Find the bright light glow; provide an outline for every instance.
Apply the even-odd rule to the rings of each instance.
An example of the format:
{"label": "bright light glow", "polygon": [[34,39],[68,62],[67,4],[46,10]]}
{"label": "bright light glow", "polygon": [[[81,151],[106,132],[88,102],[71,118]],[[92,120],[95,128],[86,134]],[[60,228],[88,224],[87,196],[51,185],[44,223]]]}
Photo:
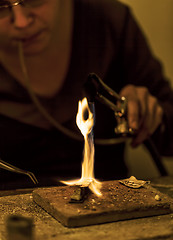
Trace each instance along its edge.
{"label": "bright light glow", "polygon": [[76,117],[76,121],[77,125],[84,137],[84,150],[83,155],[82,170],[82,174],[81,179],[74,180],[70,181],[61,181],[65,184],[70,186],[77,185],[87,187],[95,194],[98,196],[102,195],[100,191],[101,187],[101,182],[97,181],[94,176],[94,157],[95,153],[94,144],[93,132],[94,120],[94,116],[92,112],[90,111],[87,100],[85,97],[82,101],[79,101],[78,106],[78,112]]}

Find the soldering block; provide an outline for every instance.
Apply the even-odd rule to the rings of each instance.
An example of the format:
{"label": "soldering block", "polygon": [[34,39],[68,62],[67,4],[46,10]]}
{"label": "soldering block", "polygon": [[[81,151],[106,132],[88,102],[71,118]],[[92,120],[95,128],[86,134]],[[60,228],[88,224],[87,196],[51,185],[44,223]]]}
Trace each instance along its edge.
{"label": "soldering block", "polygon": [[149,185],[147,185],[137,189],[130,188],[122,184],[118,180],[114,181],[106,181],[102,183],[102,189],[101,187],[102,196],[98,197],[92,193],[89,194],[83,203],[70,203],[71,196],[73,195],[75,187],[67,186],[34,189],[33,194],[33,200],[53,217],[60,222],[65,226],[70,227],[77,227],[104,223],[137,218],[161,215],[163,214],[167,214],[172,212],[172,199],[166,195],[153,188]]}

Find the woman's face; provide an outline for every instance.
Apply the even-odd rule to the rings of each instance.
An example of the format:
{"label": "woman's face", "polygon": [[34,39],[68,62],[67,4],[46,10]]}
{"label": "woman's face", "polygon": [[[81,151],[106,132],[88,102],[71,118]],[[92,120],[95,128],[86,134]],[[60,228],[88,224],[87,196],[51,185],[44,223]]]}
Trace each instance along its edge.
{"label": "woman's face", "polygon": [[[47,48],[54,42],[54,38],[58,29],[57,29],[60,16],[61,16],[60,2],[67,1],[65,0],[26,0],[26,3],[32,4],[33,1],[33,6],[29,7],[30,6],[25,5],[25,0],[22,3],[12,7],[8,15],[4,14],[2,17],[1,7],[0,10],[0,53],[2,52],[11,54],[15,53],[19,42],[22,42],[23,50],[26,55],[31,55],[36,54],[43,51]],[[11,4],[16,2],[11,0]]]}

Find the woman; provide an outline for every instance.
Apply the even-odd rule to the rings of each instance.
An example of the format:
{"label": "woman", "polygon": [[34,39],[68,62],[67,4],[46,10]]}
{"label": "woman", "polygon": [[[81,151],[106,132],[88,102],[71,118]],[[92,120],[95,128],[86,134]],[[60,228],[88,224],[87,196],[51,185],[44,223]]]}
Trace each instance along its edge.
{"label": "woman", "polygon": [[[1,133],[0,144],[0,154],[3,160],[36,173],[53,174],[53,170],[59,178],[66,177],[79,176],[82,153],[83,143],[75,140],[57,129],[41,114],[33,103],[27,89],[26,78],[23,73],[19,56],[19,50],[23,50],[24,58],[24,66],[26,66],[31,87],[42,105],[55,121],[71,131],[78,131],[75,122],[75,118],[77,111],[77,102],[83,95],[83,87],[89,73],[94,72],[98,75],[112,88],[122,96],[126,97],[128,101],[128,119],[129,127],[133,128],[137,133],[131,142],[134,147],[142,143],[150,136],[160,134],[160,126],[164,124],[165,129],[161,129],[166,141],[162,152],[168,154],[172,143],[172,128],[171,124],[173,116],[172,103],[172,91],[164,77],[159,62],[154,58],[142,33],[128,7],[117,1],[111,0],[24,0],[22,1],[2,1],[0,7],[0,115],[0,129]],[[96,146],[96,177],[106,179],[113,179],[127,176],[127,170],[123,159],[124,144],[112,146]],[[110,138],[114,137],[115,118],[113,112],[96,102],[95,138]],[[163,115],[167,122],[163,122]]]}

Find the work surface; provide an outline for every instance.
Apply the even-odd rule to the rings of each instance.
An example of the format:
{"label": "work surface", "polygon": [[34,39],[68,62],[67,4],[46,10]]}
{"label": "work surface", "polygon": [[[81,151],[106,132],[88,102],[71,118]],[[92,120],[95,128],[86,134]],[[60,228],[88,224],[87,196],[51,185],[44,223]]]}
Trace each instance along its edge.
{"label": "work surface", "polygon": [[[115,222],[89,226],[77,228],[68,228],[63,226],[63,225],[53,218],[33,201],[32,192],[32,189],[27,190],[22,190],[7,192],[0,192],[0,240],[6,240],[6,220],[9,215],[15,214],[19,214],[26,217],[30,217],[34,219],[35,233],[35,239],[38,240],[42,239],[51,240],[57,239],[66,240],[76,240],[80,239],[91,240],[100,240],[104,239],[109,240],[115,239],[122,240],[133,240],[160,239],[158,240],[167,239],[173,239],[173,214],[162,215],[158,216],[122,221]],[[151,185],[171,197],[173,197],[173,177],[164,177],[162,178],[156,179],[151,182]]]}

